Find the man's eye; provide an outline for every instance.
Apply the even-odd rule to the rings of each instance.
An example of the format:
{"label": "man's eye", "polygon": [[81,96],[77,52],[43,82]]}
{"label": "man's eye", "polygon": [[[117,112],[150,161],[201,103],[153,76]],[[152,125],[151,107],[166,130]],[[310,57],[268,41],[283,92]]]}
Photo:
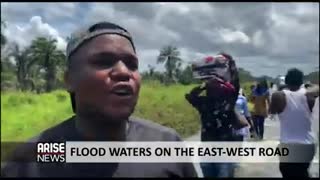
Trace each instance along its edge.
{"label": "man's eye", "polygon": [[[106,59],[104,58],[100,59],[100,58],[95,60],[91,63],[97,68],[102,69],[106,69],[111,68],[116,65],[119,60],[110,58]],[[138,61],[134,59],[126,58],[122,58],[125,60],[122,60],[122,61],[127,68],[132,71],[136,71],[138,68]]]}
{"label": "man's eye", "polygon": [[94,61],[94,62],[93,64],[100,68],[110,68],[117,62],[114,60],[105,60],[107,59],[101,60],[102,59],[98,60]]}
{"label": "man's eye", "polygon": [[128,69],[132,70],[133,71],[137,70],[138,68],[138,63],[132,60],[130,61],[129,61],[125,63]]}

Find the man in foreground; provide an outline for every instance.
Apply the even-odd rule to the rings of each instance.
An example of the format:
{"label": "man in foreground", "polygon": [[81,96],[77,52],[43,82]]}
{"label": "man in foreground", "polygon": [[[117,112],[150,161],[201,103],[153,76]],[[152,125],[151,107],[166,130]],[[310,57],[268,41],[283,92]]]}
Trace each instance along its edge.
{"label": "man in foreground", "polygon": [[[67,47],[68,66],[65,76],[65,81],[67,89],[71,96],[72,106],[75,116],[45,131],[31,141],[34,142],[54,142],[77,141],[181,141],[177,133],[173,130],[151,122],[130,117],[133,112],[137,102],[139,93],[141,79],[138,70],[138,61],[134,44],[131,36],[128,31],[118,25],[106,22],[102,22],[93,25],[72,35]],[[30,163],[9,163],[3,170],[1,175],[7,177],[197,177],[196,172],[192,163],[80,163],[40,164],[28,162]]]}
{"label": "man in foreground", "polygon": [[280,159],[280,170],[283,177],[309,177],[308,169],[315,153],[315,141],[311,126],[312,112],[316,96],[319,96],[319,93],[307,92],[303,89],[300,88],[303,83],[303,73],[299,70],[294,68],[289,70],[285,78],[287,89],[273,93],[271,100],[270,111],[271,114],[277,114],[280,122],[280,147],[288,147],[292,153],[289,159]]}

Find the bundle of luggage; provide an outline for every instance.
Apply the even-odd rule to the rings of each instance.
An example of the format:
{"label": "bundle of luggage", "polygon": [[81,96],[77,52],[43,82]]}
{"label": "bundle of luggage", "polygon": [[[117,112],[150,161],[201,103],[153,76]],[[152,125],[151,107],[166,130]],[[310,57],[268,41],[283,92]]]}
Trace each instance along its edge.
{"label": "bundle of luggage", "polygon": [[193,78],[198,79],[203,80],[212,78],[213,77],[217,76],[221,78],[225,78],[224,76],[228,75],[228,62],[227,64],[228,59],[222,55],[219,55],[215,56],[208,56],[197,60],[192,63]]}

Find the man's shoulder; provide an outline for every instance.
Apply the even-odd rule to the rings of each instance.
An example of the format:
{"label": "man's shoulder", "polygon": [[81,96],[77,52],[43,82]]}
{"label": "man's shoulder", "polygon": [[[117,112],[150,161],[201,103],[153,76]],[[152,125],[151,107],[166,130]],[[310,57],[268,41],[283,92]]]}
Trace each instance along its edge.
{"label": "man's shoulder", "polygon": [[70,132],[70,128],[72,124],[72,117],[52,127],[45,130],[39,134],[29,139],[22,143],[16,143],[15,147],[9,152],[1,166],[1,177],[17,177],[38,176],[35,163],[36,155],[36,147],[38,142],[61,142],[65,141],[65,135]]}
{"label": "man's shoulder", "polygon": [[154,122],[150,120],[145,119],[136,117],[130,117],[130,121],[133,123],[136,128],[141,128],[145,130],[149,130],[154,131],[157,133],[166,133],[174,135],[178,135],[176,131],[172,128],[164,126],[158,123]]}
{"label": "man's shoulder", "polygon": [[[137,140],[142,140],[146,141],[150,140],[155,141],[157,140],[162,141],[179,141],[180,137],[176,131],[172,128],[161,125],[150,120],[134,117],[130,117],[130,123],[131,127],[130,128],[130,132],[133,132],[135,136],[136,135],[139,136],[134,138]],[[146,137],[141,137],[144,136]],[[141,138],[143,139],[138,139]]]}
{"label": "man's shoulder", "polygon": [[67,134],[70,134],[74,129],[74,117],[71,117],[71,118],[64,120],[56,125],[46,129],[37,135],[28,140],[28,142],[32,143],[41,142],[50,142],[50,141],[54,142],[65,141],[66,139]]}
{"label": "man's shoulder", "polygon": [[71,118],[69,119],[64,121],[55,126],[54,126],[43,131],[37,135],[32,137],[24,142],[14,143],[15,147],[14,147],[12,152],[12,156],[9,156],[9,159],[12,158],[15,160],[17,158],[20,160],[22,157],[23,159],[26,157],[25,155],[33,152],[35,148],[37,143],[42,142],[64,142],[65,140],[65,134],[69,133],[70,129],[68,126],[72,123]]}

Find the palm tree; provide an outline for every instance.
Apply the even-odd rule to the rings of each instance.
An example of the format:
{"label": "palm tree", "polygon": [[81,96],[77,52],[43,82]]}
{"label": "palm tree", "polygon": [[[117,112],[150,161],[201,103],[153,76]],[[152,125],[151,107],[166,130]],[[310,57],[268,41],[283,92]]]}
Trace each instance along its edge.
{"label": "palm tree", "polygon": [[176,47],[172,46],[169,45],[161,49],[160,53],[157,59],[157,63],[165,63],[165,66],[169,79],[172,80],[174,79],[173,74],[175,70],[177,67],[177,63],[182,61],[181,60],[179,56],[180,56],[180,52],[179,51]]}
{"label": "palm tree", "polygon": [[149,64],[148,63],[149,72],[149,76],[152,77],[153,76],[155,67]]}
{"label": "palm tree", "polygon": [[32,41],[31,48],[32,55],[34,60],[35,60],[39,63],[41,68],[45,70],[45,76],[44,78],[46,82],[45,89],[46,93],[52,91],[55,87],[56,82],[57,78],[56,75],[58,67],[59,66],[63,65],[65,62],[65,56],[63,52],[59,50],[57,50],[57,45],[56,47],[57,40],[55,39],[42,37],[38,37],[38,38]]}
{"label": "palm tree", "polygon": [[[7,41],[7,40],[3,33],[2,32],[1,30],[1,47],[5,45]],[[1,21],[1,29],[7,28],[6,27],[6,25],[4,21]]]}
{"label": "palm tree", "polygon": [[22,90],[27,90],[29,85],[31,85],[33,88],[33,82],[30,76],[29,72],[33,62],[30,57],[30,49],[27,48],[23,50],[22,51],[18,45],[18,44],[15,43],[11,45],[13,45],[9,54],[9,57],[13,57],[16,63],[15,72],[18,83],[18,87]]}

